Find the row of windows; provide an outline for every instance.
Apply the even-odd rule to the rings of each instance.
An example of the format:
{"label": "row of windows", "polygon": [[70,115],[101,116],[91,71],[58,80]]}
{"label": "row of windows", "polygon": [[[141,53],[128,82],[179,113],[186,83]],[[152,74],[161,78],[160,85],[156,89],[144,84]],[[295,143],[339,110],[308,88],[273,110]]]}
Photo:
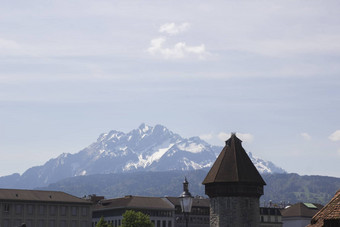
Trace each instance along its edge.
{"label": "row of windows", "polygon": [[172,227],[172,221],[170,220],[167,221],[165,220],[160,221],[162,220],[151,220],[152,224],[153,222],[154,227]]}
{"label": "row of windows", "polygon": [[280,210],[277,208],[260,208],[260,214],[267,215],[281,215]]}
{"label": "row of windows", "polygon": [[278,222],[282,219],[278,217],[280,216],[262,216],[261,214],[261,220],[262,224],[264,222]]}
{"label": "row of windows", "polygon": [[[153,222],[154,227],[172,227],[172,222],[171,220],[165,221],[167,220],[151,220],[152,224]],[[117,220],[107,220],[108,224],[110,224],[114,227],[119,227],[121,224],[121,220],[119,219],[115,219]],[[95,227],[97,224],[97,222],[93,222],[92,225],[92,227]]]}
{"label": "row of windows", "polygon": [[146,214],[151,217],[171,217],[173,216],[173,212],[171,211],[165,211],[149,210],[139,210],[142,212],[145,214]]}
{"label": "row of windows", "polygon": [[[89,215],[89,208],[87,207],[78,207],[74,206],[70,207],[66,206],[48,205],[41,205],[25,204],[27,205],[21,204],[11,204],[5,203],[7,204],[2,204],[2,209],[4,213],[13,213],[17,215],[21,215],[24,213],[28,215],[32,215],[36,214],[41,215],[48,215],[46,214],[53,216],[57,215],[66,216],[69,211],[72,216],[77,216],[79,212],[81,216],[85,216]],[[26,211],[25,209],[26,206]]]}
{"label": "row of windows", "polygon": [[[58,221],[54,220],[38,220],[36,221],[28,219],[29,220],[25,220],[25,223],[27,227],[74,227],[89,227],[89,223],[86,221],[78,222],[80,221],[74,220],[69,221],[65,220]],[[1,226],[4,227],[20,226],[23,222],[21,219],[12,220],[8,219],[4,219]]]}
{"label": "row of windows", "polygon": [[[111,220],[107,221],[109,225],[110,224],[114,227],[119,227],[121,224],[121,220],[119,219],[115,219],[117,220]],[[97,222],[93,222],[92,225],[92,227],[95,227],[97,224]]]}
{"label": "row of windows", "polygon": [[[189,221],[190,223],[199,224],[209,224],[210,222],[209,217],[191,217],[193,216],[189,217]],[[176,218],[176,222],[179,223],[185,223],[186,220],[185,219],[183,216],[179,216]]]}
{"label": "row of windows", "polygon": [[[210,208],[208,207],[192,207],[191,214],[192,215],[209,215],[210,213]],[[178,214],[182,214],[182,210],[180,206],[176,206],[175,209],[175,213]]]}

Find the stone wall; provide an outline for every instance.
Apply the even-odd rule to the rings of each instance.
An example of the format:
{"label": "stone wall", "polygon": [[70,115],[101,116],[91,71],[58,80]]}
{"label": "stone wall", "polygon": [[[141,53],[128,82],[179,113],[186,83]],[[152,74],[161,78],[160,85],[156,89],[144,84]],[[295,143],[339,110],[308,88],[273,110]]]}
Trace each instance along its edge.
{"label": "stone wall", "polygon": [[260,223],[259,204],[259,199],[255,197],[215,197],[210,199],[210,227],[232,227],[236,226],[249,227],[258,227]]}

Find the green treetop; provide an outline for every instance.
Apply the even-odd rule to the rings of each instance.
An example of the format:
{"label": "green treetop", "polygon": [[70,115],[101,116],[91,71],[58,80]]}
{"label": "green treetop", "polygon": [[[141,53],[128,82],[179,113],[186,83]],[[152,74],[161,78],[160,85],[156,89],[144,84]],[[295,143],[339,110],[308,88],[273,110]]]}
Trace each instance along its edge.
{"label": "green treetop", "polygon": [[131,211],[133,210],[127,210],[123,215],[122,223],[121,227],[153,227],[153,225],[148,215],[145,214],[141,212]]}
{"label": "green treetop", "polygon": [[96,225],[96,227],[112,227],[112,225],[108,224],[104,219],[102,216],[99,221]]}

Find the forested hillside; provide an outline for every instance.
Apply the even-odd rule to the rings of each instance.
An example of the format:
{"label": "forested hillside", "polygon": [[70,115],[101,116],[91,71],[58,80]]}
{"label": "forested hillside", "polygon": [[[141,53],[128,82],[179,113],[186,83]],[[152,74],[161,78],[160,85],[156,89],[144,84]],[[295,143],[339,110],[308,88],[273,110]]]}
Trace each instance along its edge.
{"label": "forested hillside", "polygon": [[[141,172],[112,174],[102,174],[86,176],[80,176],[66,179],[50,185],[41,189],[63,191],[80,197],[92,194],[103,195],[107,198],[119,197],[127,195],[156,196],[179,196],[182,191],[182,183],[186,175],[189,182],[189,188],[193,195],[198,195],[205,196],[204,189],[202,182],[207,173],[207,169],[202,170],[188,171]],[[265,194],[261,198],[262,203],[271,200],[275,203],[286,202],[295,203],[300,201],[307,202],[311,202],[323,204],[327,203],[340,188],[340,178],[321,176],[300,176],[297,174],[265,174],[263,177],[267,184],[264,190]]]}

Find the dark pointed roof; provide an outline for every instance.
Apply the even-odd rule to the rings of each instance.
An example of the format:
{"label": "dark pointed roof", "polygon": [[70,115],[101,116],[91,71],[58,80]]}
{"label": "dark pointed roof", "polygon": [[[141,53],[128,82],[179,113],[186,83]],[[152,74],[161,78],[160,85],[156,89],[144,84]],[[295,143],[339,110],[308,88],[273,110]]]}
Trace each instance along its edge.
{"label": "dark pointed roof", "polygon": [[237,136],[233,133],[230,139],[226,141],[226,145],[223,149],[215,162],[204,180],[202,184],[221,183],[249,183],[261,185],[267,185],[264,181],[254,165],[241,145],[242,141],[236,137]]}

